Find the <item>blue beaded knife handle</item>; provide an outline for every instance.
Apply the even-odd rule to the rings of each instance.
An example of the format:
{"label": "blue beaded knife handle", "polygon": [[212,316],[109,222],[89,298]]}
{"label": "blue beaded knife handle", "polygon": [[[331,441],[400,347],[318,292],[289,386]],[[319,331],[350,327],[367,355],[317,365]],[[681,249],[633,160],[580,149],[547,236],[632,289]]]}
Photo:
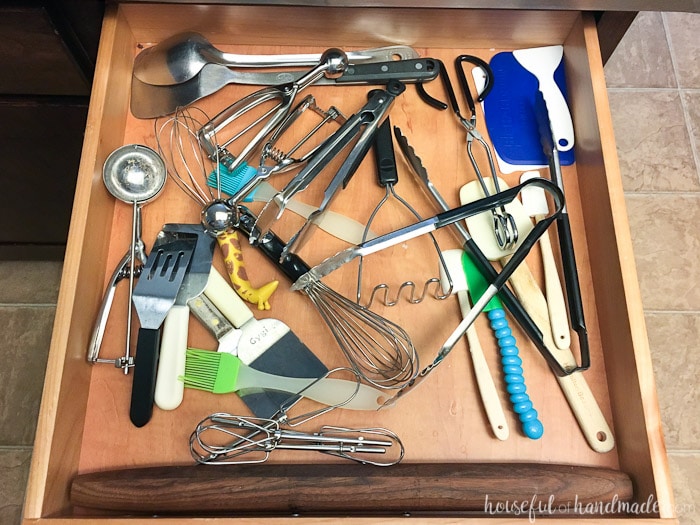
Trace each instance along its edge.
{"label": "blue beaded knife handle", "polygon": [[[524,435],[532,439],[538,439],[542,437],[544,430],[542,423],[538,420],[538,415],[528,394],[523,373],[522,362],[516,340],[513,335],[501,303],[496,295],[484,309],[487,314],[491,328],[497,340],[501,357],[501,364],[507,391],[509,395],[513,411],[518,415]],[[472,300],[476,301],[487,288],[488,284],[476,267],[468,254],[465,251],[462,255],[462,262]]]}

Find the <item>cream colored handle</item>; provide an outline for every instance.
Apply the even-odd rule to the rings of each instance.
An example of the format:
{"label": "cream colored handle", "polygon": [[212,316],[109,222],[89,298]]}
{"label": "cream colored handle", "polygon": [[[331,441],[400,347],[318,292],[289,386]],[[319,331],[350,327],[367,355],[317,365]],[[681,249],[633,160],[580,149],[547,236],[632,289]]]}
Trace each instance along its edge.
{"label": "cream colored handle", "polygon": [[[614,438],[610,428],[582,373],[577,372],[566,376],[556,378],[558,382],[586,440],[593,450],[600,452],[609,452],[614,446]],[[524,262],[515,270],[510,281],[517,296],[525,309],[542,332],[545,345],[549,348],[557,361],[565,368],[570,368],[576,366],[576,360],[570,348],[562,349],[557,349],[553,341],[551,328],[547,310],[547,303],[528,266]],[[509,258],[503,258],[500,263],[505,264]]]}
{"label": "cream colored handle", "polygon": [[557,376],[557,380],[568,402],[570,407],[578,422],[580,428],[590,447],[597,452],[602,453],[608,452],[614,448],[615,441],[611,430],[584,377],[582,372],[576,372],[567,376]]}
{"label": "cream colored handle", "polygon": [[[571,337],[566,305],[562,286],[554,256],[548,230],[540,238],[540,245],[542,256],[546,298],[554,343],[559,349],[566,349],[570,347],[571,343]],[[542,220],[545,216],[536,216],[535,219],[537,223]]]}
{"label": "cream colored handle", "polygon": [[[479,391],[486,414],[494,435],[500,440],[506,440],[509,436],[509,429],[504,411],[481,345],[476,328],[473,325],[467,329],[466,334],[471,358]],[[471,306],[469,301],[468,292],[458,290],[457,295],[463,316],[470,310]]]}
{"label": "cream colored handle", "polygon": [[180,378],[184,373],[188,334],[189,308],[183,305],[174,305],[170,310],[164,322],[155,388],[154,400],[156,405],[163,410],[174,410],[181,404],[184,394],[184,384]]}
{"label": "cream colored handle", "polygon": [[207,286],[204,293],[226,318],[238,329],[254,317],[253,313],[243,300],[237,295],[227,280],[212,266]]}

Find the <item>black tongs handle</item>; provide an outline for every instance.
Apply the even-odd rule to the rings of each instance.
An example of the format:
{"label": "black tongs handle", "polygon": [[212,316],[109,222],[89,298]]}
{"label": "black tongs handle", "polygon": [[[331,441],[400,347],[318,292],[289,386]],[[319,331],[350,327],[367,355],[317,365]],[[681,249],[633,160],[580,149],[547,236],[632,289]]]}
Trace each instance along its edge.
{"label": "black tongs handle", "polygon": [[489,65],[485,61],[478,57],[470,55],[462,54],[455,59],[455,67],[459,83],[471,112],[474,116],[476,109],[474,99],[471,94],[470,88],[467,79],[463,64],[468,63],[475,65],[482,69],[486,76],[486,80],[484,88],[481,93],[477,93],[476,101],[480,103],[484,100],[491,90],[493,86],[493,73]]}
{"label": "black tongs handle", "polygon": [[582,298],[573,244],[570,221],[567,213],[564,209],[557,221],[557,229],[561,250],[561,256],[571,324],[573,329],[578,335],[581,351],[581,364],[580,369],[584,370],[590,367],[590,358],[588,344],[587,330],[584,316]]}
{"label": "black tongs handle", "polygon": [[[488,63],[478,57],[470,55],[462,54],[455,58],[455,67],[457,74],[459,83],[472,116],[475,115],[476,110],[474,99],[472,96],[463,66],[464,62],[473,64],[479,67],[483,70],[486,77],[485,84],[483,90],[477,94],[476,102],[482,102],[489,93],[493,87],[493,73]],[[439,65],[439,76],[449,101],[449,106],[455,114],[461,120],[465,120],[461,112],[453,86],[446,68],[441,61],[437,61]],[[436,109],[444,110],[448,108],[448,105],[434,98],[426,92],[422,83],[417,84],[418,92],[422,100]]]}
{"label": "black tongs handle", "polygon": [[374,138],[374,145],[375,161],[377,172],[377,180],[379,185],[384,188],[388,186],[392,186],[398,183],[398,174],[390,122],[390,118],[388,115],[383,123],[378,128]]}

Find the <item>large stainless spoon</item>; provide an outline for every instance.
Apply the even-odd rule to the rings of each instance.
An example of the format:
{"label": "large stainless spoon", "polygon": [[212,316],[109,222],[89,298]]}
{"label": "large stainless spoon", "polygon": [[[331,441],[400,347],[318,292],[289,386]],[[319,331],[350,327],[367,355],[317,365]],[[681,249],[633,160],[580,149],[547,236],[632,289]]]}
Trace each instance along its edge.
{"label": "large stainless spoon", "polygon": [[[134,62],[133,75],[143,83],[154,85],[170,85],[182,83],[195,77],[206,64],[218,64],[233,67],[313,66],[319,62],[321,54],[246,55],[223,52],[216,48],[201,34],[194,32],[185,32],[173,36],[139,53]],[[351,51],[347,53],[349,63],[354,64],[369,62],[382,62],[398,59],[404,60],[418,58],[418,53],[409,46],[398,45],[358,51]]]}

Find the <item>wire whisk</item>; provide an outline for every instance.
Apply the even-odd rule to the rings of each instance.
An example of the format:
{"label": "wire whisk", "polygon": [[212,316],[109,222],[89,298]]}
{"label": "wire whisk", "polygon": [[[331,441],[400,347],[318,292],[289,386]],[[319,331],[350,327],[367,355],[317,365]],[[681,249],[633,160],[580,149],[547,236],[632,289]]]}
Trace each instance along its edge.
{"label": "wire whisk", "polygon": [[205,112],[197,107],[192,106],[187,108],[178,108],[172,116],[154,120],[155,135],[158,152],[165,161],[168,172],[172,179],[185,194],[201,206],[205,207],[214,201],[222,199],[220,183],[212,187],[205,184],[210,173],[215,173],[219,181],[220,166],[217,157],[210,158],[198,139],[197,133],[199,129],[209,118]]}
{"label": "wire whisk", "polygon": [[418,357],[410,337],[403,328],[369,309],[361,306],[342,295],[319,280],[301,289],[310,299],[329,328],[352,367],[367,382],[379,388],[396,388],[410,381],[418,371],[417,366]]}
{"label": "wire whisk", "polygon": [[[401,388],[414,379],[418,371],[418,355],[409,335],[402,327],[367,308],[359,305],[318,280],[301,289],[309,298],[330,330],[353,370],[364,381],[378,388],[387,389]],[[311,269],[297,254],[292,254],[280,261],[280,256],[286,244],[270,230],[255,246],[269,259],[293,282]],[[249,237],[253,230],[257,217],[243,206],[239,206],[236,228]]]}
{"label": "wire whisk", "polygon": [[[396,434],[384,428],[367,428],[355,429],[330,426],[322,426],[318,432],[310,433],[291,430],[283,428],[284,418],[272,419],[239,416],[226,413],[215,413],[199,422],[190,437],[190,450],[193,458],[200,464],[218,465],[260,463],[267,461],[271,453],[276,450],[313,451],[365,464],[380,466],[389,466],[397,464],[404,458],[404,448],[402,442]],[[381,461],[376,457],[383,457],[391,452],[387,459]]]}

